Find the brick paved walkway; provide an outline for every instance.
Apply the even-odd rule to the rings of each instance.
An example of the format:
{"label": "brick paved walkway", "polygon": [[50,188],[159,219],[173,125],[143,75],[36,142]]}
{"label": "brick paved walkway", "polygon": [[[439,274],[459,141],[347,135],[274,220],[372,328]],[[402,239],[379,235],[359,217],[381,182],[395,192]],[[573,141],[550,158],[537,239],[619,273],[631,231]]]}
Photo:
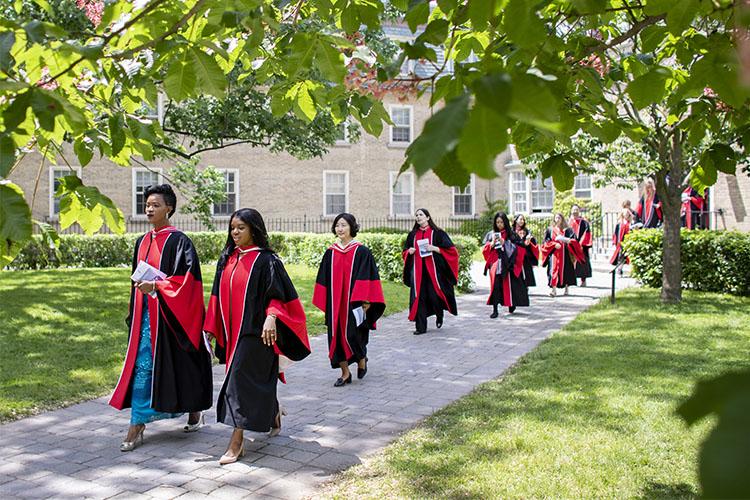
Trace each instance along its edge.
{"label": "brick paved walkway", "polygon": [[[471,391],[476,385],[499,376],[515,361],[602,296],[608,295],[609,275],[597,270],[588,288],[572,288],[572,296],[555,298],[557,314],[549,317],[547,286],[532,288],[532,306],[490,321],[490,307],[485,305],[488,279],[477,276],[478,292],[458,297],[459,317],[446,316],[444,328],[435,331],[432,317],[428,334],[416,337],[403,312],[387,317],[371,337],[368,377],[343,388],[331,387],[339,372],[329,369],[325,335],[312,339],[313,354],[287,371],[289,385],[280,384],[280,400],[290,413],[283,421],[282,435],[274,438],[246,432],[246,457],[240,462],[222,467],[217,462],[230,437],[230,427],[215,423],[213,410],[207,416],[208,425],[193,435],[181,432],[183,419],[148,424],[144,445],[129,453],[121,453],[118,448],[128,424],[129,412],[116,412],[102,398],[0,426],[0,498],[12,498],[261,498],[265,497],[294,498],[313,495],[316,487],[336,472],[360,462],[362,458],[379,450],[426,416]],[[215,368],[216,392],[223,378],[223,366]],[[620,279],[618,288],[633,284],[629,279]],[[540,269],[536,282],[545,283]]]}

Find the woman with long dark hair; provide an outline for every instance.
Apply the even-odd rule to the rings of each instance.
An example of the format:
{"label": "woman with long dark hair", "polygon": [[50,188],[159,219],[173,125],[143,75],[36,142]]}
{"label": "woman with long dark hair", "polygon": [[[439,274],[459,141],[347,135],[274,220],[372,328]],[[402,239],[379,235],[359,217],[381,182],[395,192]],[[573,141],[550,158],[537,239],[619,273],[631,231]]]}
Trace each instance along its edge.
{"label": "woman with long dark hair", "polygon": [[547,266],[548,284],[551,290],[549,295],[553,297],[557,294],[557,288],[564,288],[564,294],[568,295],[569,287],[577,284],[575,269],[575,263],[584,258],[582,250],[574,232],[566,223],[564,216],[560,213],[555,213],[552,225],[546,230],[541,252],[543,265]]}
{"label": "woman with long dark hair", "polygon": [[528,289],[523,279],[523,266],[526,250],[521,246],[521,242],[511,226],[507,216],[504,212],[497,212],[493,219],[493,231],[487,234],[484,239],[483,254],[490,273],[490,294],[487,303],[493,305],[493,313],[489,316],[493,319],[499,317],[498,305],[508,307],[510,313],[514,312],[517,306],[529,306]]}
{"label": "woman with long dark hair", "polygon": [[377,266],[370,249],[354,239],[357,234],[359,227],[354,216],[348,213],[341,213],[335,217],[332,226],[332,232],[339,238],[324,254],[319,269],[312,301],[315,306],[324,311],[328,333],[329,358],[333,369],[341,368],[341,376],[335,381],[334,386],[340,387],[350,383],[353,379],[348,365],[358,363],[357,378],[362,380],[367,372],[367,348],[370,330],[375,330],[377,320],[381,317],[385,309],[385,303]]}
{"label": "woman with long dark hair", "polygon": [[428,316],[436,315],[436,328],[442,327],[444,316],[443,311],[448,310],[452,315],[457,315],[457,310],[454,289],[458,279],[459,261],[458,252],[447,233],[435,225],[428,210],[420,207],[415,213],[415,225],[406,238],[402,255],[404,262],[403,283],[410,288],[410,297],[409,320],[416,323],[415,335],[426,333]]}
{"label": "woman with long dark hair", "polygon": [[527,225],[524,214],[518,214],[514,219],[512,227],[514,231],[518,236],[520,241],[519,246],[523,247],[526,251],[524,256],[523,271],[523,279],[527,287],[536,286],[534,270],[539,263],[539,256],[540,254],[538,244],[530,229]]}
{"label": "woman with long dark hair", "polygon": [[202,328],[204,312],[202,277],[197,253],[191,239],[168,223],[177,206],[176,196],[170,185],[149,186],[145,191],[145,214],[154,228],[136,241],[132,264],[133,278],[127,322],[130,330],[126,356],[121,375],[109,404],[118,409],[131,408],[130,428],[120,447],[121,451],[131,451],[142,443],[146,423],[158,420],[178,417],[186,412],[190,414],[184,432],[198,431],[203,421],[201,412],[211,407],[212,391],[211,358],[203,343]]}
{"label": "woman with long dark hair", "polygon": [[237,461],[244,453],[244,430],[269,433],[276,436],[280,431],[282,410],[277,399],[277,380],[285,380],[280,368],[280,356],[296,361],[303,359],[310,353],[305,314],[295,289],[280,259],[269,247],[267,231],[260,213],[254,209],[244,208],[234,212],[230,218],[227,242],[219,259],[204,327],[217,341],[216,356],[226,365],[225,376],[217,401],[217,420],[234,428],[228,448],[218,463],[225,464]]}

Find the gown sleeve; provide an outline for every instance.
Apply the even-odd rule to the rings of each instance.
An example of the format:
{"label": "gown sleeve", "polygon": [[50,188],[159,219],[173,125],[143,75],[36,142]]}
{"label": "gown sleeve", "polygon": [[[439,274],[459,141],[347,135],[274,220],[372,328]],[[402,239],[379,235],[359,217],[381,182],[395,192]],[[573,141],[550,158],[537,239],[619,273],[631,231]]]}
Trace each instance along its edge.
{"label": "gown sleeve", "polygon": [[271,259],[267,287],[265,295],[266,303],[266,314],[274,314],[277,319],[277,339],[275,347],[278,353],[294,361],[298,361],[308,356],[311,351],[306,325],[306,318],[302,304],[281,260],[274,254]]}

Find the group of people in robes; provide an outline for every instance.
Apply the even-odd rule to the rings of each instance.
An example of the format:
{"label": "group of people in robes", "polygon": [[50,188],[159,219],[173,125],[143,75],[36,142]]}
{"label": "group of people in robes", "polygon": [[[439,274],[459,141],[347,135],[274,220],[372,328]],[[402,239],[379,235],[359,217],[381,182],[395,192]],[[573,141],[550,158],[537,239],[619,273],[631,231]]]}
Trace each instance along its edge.
{"label": "group of people in robes", "polygon": [[[203,412],[213,405],[212,355],[225,365],[224,376],[216,403],[217,421],[234,428],[225,453],[218,459],[221,465],[235,462],[244,455],[244,431],[267,432],[272,436],[279,434],[284,410],[277,397],[277,381],[286,382],[284,367],[311,354],[305,313],[294,286],[279,256],[271,249],[262,214],[251,208],[243,208],[231,214],[226,243],[218,260],[208,307],[204,306],[202,276],[197,253],[191,239],[168,222],[177,207],[177,197],[169,184],[148,187],[145,192],[145,215],[154,228],[136,241],[132,265],[133,274],[128,317],[129,337],[122,372],[109,403],[118,410],[131,408],[130,427],[119,449],[130,452],[143,443],[146,424],[189,414],[183,431],[196,432],[204,423]],[[371,251],[355,238],[360,227],[352,214],[342,213],[333,220],[332,231],[338,238],[324,253],[316,280],[312,303],[325,313],[331,367],[342,371],[334,386],[341,387],[352,383],[351,365],[357,364],[357,379],[363,379],[367,373],[369,335],[386,308],[377,266]],[[409,318],[417,324],[416,334],[425,333],[428,316],[437,316],[436,327],[442,326],[444,310],[457,314],[454,290],[458,277],[458,252],[446,233],[435,225],[426,209],[419,209],[404,248],[404,282],[411,288]]]}

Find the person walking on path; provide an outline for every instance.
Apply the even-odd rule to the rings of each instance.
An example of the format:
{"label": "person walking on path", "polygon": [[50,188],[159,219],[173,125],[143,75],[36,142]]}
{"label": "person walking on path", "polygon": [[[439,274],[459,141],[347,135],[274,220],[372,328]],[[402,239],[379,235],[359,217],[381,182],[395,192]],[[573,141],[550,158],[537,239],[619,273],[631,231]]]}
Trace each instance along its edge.
{"label": "person walking on path", "polygon": [[[623,209],[619,217],[618,223],[616,224],[613,235],[613,244],[615,247],[614,253],[610,259],[610,263],[615,266],[620,266],[625,262],[629,263],[629,258],[626,256],[622,247],[622,243],[625,237],[630,231],[630,227],[632,220],[632,215],[631,211],[627,209]],[[622,274],[622,268],[621,266],[618,273]]]}
{"label": "person walking on path", "polygon": [[521,245],[521,241],[511,227],[507,215],[502,212],[496,212],[493,221],[493,230],[484,237],[483,255],[490,272],[490,294],[486,303],[494,306],[490,318],[498,318],[498,304],[508,307],[510,313],[513,313],[518,306],[529,306],[528,288],[523,278],[523,271],[526,249]]}
{"label": "person walking on path", "polygon": [[171,186],[165,184],[146,188],[145,194],[145,214],[154,228],[136,241],[132,265],[133,275],[140,278],[132,286],[127,323],[130,329],[126,355],[121,375],[109,404],[117,409],[131,408],[130,426],[126,437],[119,447],[123,451],[131,451],[142,443],[146,424],[158,420],[178,417],[187,411],[190,415],[184,429],[188,433],[199,429],[202,423],[202,411],[211,407],[212,393],[212,377],[210,356],[203,342],[201,332],[204,314],[202,277],[198,257],[191,239],[168,223],[176,208],[176,196]]}
{"label": "person walking on path", "polygon": [[402,254],[404,262],[403,279],[404,284],[410,287],[410,295],[409,320],[415,322],[415,336],[426,333],[428,316],[436,315],[436,328],[442,327],[445,310],[457,316],[457,310],[454,289],[458,279],[459,261],[458,252],[447,233],[435,225],[427,209],[419,208],[415,213],[416,223],[406,239]]}
{"label": "person walking on path", "polygon": [[367,347],[370,330],[376,329],[376,322],[382,315],[386,307],[376,262],[369,248],[354,239],[357,234],[359,227],[354,216],[346,212],[336,216],[332,225],[332,231],[339,239],[326,250],[320,264],[312,300],[313,305],[325,313],[328,338],[329,358],[333,369],[341,368],[341,375],[334,383],[335,388],[351,383],[352,378],[349,365],[357,363],[357,379],[365,378],[368,367]]}
{"label": "person walking on path", "polygon": [[208,309],[203,329],[216,338],[216,357],[226,365],[224,378],[217,401],[217,421],[232,426],[234,430],[227,449],[219,461],[221,465],[236,462],[244,453],[244,430],[267,432],[272,436],[280,433],[282,410],[277,399],[277,384],[279,379],[285,381],[280,359],[285,362],[302,360],[310,354],[310,345],[306,327],[306,317],[296,291],[280,259],[269,247],[267,231],[260,213],[250,208],[243,208],[233,213],[230,219],[227,242],[218,262]]}
{"label": "person walking on path", "polygon": [[569,221],[569,226],[573,231],[581,247],[583,254],[583,260],[577,260],[575,266],[576,277],[581,279],[581,287],[585,287],[587,278],[592,277],[592,269],[590,261],[590,250],[592,246],[592,234],[590,222],[582,217],[579,205],[575,204],[571,207],[571,217]]}
{"label": "person walking on path", "polygon": [[525,216],[522,214],[518,214],[513,221],[513,230],[518,236],[520,241],[519,245],[526,250],[524,258],[523,269],[523,279],[527,287],[536,286],[534,273],[534,269],[539,263],[539,249],[537,241],[526,224]]}
{"label": "person walking on path", "polygon": [[550,296],[555,297],[557,288],[564,288],[564,294],[568,295],[570,286],[576,286],[575,262],[584,258],[581,247],[572,229],[568,227],[562,214],[558,213],[554,215],[553,225],[546,230],[543,244],[541,250],[542,265],[547,266],[548,285],[551,289]]}
{"label": "person walking on path", "polygon": [[663,220],[660,200],[656,190],[654,181],[650,178],[645,181],[643,194],[640,199],[636,209],[637,221],[644,228],[655,228],[661,226]]}

